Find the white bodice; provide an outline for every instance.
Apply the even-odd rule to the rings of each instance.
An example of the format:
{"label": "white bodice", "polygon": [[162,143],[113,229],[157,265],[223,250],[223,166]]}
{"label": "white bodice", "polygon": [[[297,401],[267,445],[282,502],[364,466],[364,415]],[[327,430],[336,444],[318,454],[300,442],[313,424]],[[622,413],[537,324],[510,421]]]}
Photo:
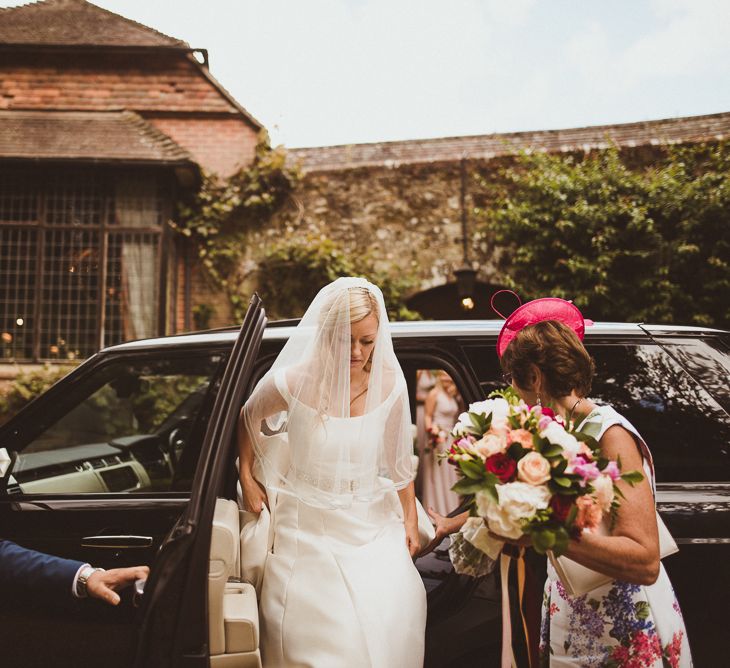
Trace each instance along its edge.
{"label": "white bodice", "polygon": [[326,505],[346,506],[357,500],[369,500],[381,495],[388,483],[382,476],[387,463],[380,461],[381,444],[388,412],[396,393],[395,388],[387,400],[376,409],[362,416],[344,418],[326,415],[292,397],[287,384],[285,370],[281,369],[275,376],[276,387],[288,405],[287,429],[290,467],[286,477],[297,496]]}

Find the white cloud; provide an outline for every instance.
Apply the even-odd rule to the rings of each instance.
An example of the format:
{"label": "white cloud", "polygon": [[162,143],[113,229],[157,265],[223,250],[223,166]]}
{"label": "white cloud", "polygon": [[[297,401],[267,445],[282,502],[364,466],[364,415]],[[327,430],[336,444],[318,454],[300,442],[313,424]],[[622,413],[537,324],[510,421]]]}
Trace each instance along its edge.
{"label": "white cloud", "polygon": [[584,125],[730,110],[730,42],[725,34],[730,23],[730,2],[723,0],[614,0],[611,4],[524,0],[213,0],[96,0],[97,4],[210,51],[211,71],[232,94],[270,129],[273,140],[292,146],[372,141]]}

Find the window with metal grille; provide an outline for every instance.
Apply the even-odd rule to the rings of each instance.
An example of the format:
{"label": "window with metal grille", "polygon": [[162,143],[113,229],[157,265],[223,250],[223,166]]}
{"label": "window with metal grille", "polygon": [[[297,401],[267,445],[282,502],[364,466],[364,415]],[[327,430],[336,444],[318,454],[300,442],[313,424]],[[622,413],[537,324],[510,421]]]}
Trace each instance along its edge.
{"label": "window with metal grille", "polygon": [[16,169],[11,171],[0,171],[0,357],[5,359],[32,360],[76,359],[86,357],[105,345],[158,334],[164,291],[160,290],[164,220],[171,201],[166,179],[155,171],[67,170]]}

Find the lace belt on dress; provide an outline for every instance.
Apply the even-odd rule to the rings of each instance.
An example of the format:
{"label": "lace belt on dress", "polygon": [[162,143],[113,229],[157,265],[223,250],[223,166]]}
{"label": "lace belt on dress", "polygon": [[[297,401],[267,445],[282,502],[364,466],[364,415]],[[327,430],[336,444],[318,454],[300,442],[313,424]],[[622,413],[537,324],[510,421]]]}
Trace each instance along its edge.
{"label": "lace belt on dress", "polygon": [[[328,476],[322,476],[314,475],[294,468],[294,474],[297,480],[301,480],[314,487],[327,492],[335,492],[343,494],[354,493],[360,489],[360,480],[339,479],[339,484],[337,485],[334,477]],[[334,487],[338,487],[337,491]]]}

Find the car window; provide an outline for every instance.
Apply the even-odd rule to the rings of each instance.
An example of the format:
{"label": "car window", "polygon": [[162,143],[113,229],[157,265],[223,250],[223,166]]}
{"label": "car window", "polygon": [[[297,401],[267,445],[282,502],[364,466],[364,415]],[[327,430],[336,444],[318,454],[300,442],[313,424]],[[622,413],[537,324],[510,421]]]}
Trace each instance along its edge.
{"label": "car window", "polygon": [[[596,362],[596,374],[591,395],[597,402],[610,404],[629,419],[643,436],[653,453],[658,482],[727,481],[730,477],[730,419],[716,399],[669,354],[658,345],[648,343],[592,344],[586,346]],[[464,348],[485,393],[502,386],[500,366],[493,345]]]}
{"label": "car window", "polygon": [[596,362],[596,374],[592,395],[597,399],[612,405],[629,419],[644,437],[654,456],[658,481],[727,481],[730,477],[730,419],[715,399],[659,345],[613,345],[588,347]]}
{"label": "car window", "polygon": [[726,411],[730,413],[730,353],[720,338],[710,337],[705,339],[677,338],[668,338],[655,337],[659,344],[673,357],[692,374],[695,379],[701,384]]}
{"label": "car window", "polygon": [[28,427],[29,439],[19,447],[21,451],[13,474],[23,493],[157,492],[183,489],[189,485],[191,462],[196,462],[203,430],[198,419],[210,402],[209,389],[221,366],[221,354],[199,354],[163,359],[118,360],[101,365],[83,380],[68,384],[68,392],[50,406],[51,396],[47,398],[48,409],[39,405],[29,419],[44,421],[39,430]]}

